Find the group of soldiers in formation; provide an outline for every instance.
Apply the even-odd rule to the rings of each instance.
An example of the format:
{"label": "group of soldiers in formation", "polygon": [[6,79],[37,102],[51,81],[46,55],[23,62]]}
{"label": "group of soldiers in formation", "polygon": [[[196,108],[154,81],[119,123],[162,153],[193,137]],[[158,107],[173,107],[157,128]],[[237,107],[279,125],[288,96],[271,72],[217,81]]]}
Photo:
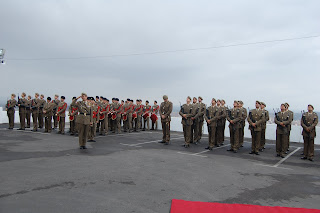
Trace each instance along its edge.
{"label": "group of soldiers in formation", "polygon": [[[149,100],[143,105],[142,100],[137,99],[135,105],[133,100],[128,98],[127,100],[120,103],[118,98],[113,98],[110,104],[108,99],[101,96],[89,97],[84,92],[78,97],[73,97],[69,109],[64,96],[55,95],[54,100],[49,97],[45,100],[44,95],[40,95],[36,92],[34,100],[23,92],[16,102],[16,95],[12,94],[11,99],[7,101],[6,108],[9,120],[9,129],[13,129],[14,125],[14,119],[15,107],[19,106],[20,126],[19,130],[25,130],[25,128],[30,128],[30,117],[32,114],[33,122],[33,132],[45,126],[45,132],[51,132],[53,128],[58,128],[58,133],[65,134],[65,120],[67,108],[70,124],[70,135],[79,135],[79,143],[80,149],[86,149],[86,142],[93,142],[97,132],[101,135],[107,135],[109,130],[115,133],[121,133],[121,123],[123,123],[123,132],[129,132],[150,129],[150,119],[152,125],[151,130],[156,130],[158,125],[158,113],[160,114],[163,136],[161,143],[168,145],[170,144],[170,126],[173,104],[168,100],[168,96],[163,95],[163,101],[159,106],[155,100],[153,106],[149,105]],[[229,122],[230,140],[230,148],[226,151],[231,151],[235,153],[243,146],[244,140],[244,130],[247,120],[252,137],[251,154],[259,155],[265,148],[265,140],[266,124],[269,119],[269,112],[265,109],[266,104],[256,100],[255,109],[248,111],[243,106],[243,102],[235,100],[231,109],[227,107],[224,100],[217,100],[213,98],[209,107],[204,104],[202,96],[192,98],[188,96],[185,103],[180,108],[179,114],[182,118],[183,131],[185,140],[184,147],[189,148],[192,143],[196,145],[199,143],[202,137],[202,130],[204,121],[206,121],[209,135],[209,145],[205,148],[212,151],[215,146],[219,147],[224,144],[226,120]],[[278,157],[284,158],[285,154],[289,151],[291,124],[293,120],[293,112],[289,110],[289,103],[281,104],[280,111],[275,113],[275,118],[274,120],[277,125],[276,136],[276,152]],[[302,114],[301,125],[303,128],[304,150],[302,159],[308,159],[313,162],[314,152],[314,139],[316,136],[316,126],[318,122],[318,117],[312,105],[308,105],[308,111]],[[52,128],[52,118],[54,123]],[[24,124],[27,120],[27,126]]]}

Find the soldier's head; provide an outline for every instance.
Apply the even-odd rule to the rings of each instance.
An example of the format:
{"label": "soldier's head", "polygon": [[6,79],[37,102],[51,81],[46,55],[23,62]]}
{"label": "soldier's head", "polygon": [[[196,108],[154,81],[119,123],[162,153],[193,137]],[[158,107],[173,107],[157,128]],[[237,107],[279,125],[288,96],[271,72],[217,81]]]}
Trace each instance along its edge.
{"label": "soldier's head", "polygon": [[23,92],[21,95],[22,98],[25,98],[26,97],[26,93]]}
{"label": "soldier's head", "polygon": [[164,102],[167,102],[168,101],[168,97],[169,96],[165,95],[163,97]]}
{"label": "soldier's head", "polygon": [[[88,98],[86,93],[81,93],[81,97],[83,101],[87,101]],[[56,99],[56,96],[55,97]]]}
{"label": "soldier's head", "polygon": [[149,101],[147,99],[145,103],[147,105],[149,105]]}
{"label": "soldier's head", "polygon": [[187,103],[189,104],[191,101],[191,97],[189,95],[186,100]]}
{"label": "soldier's head", "polygon": [[44,95],[42,93],[40,96],[41,101],[43,98],[44,100]]}
{"label": "soldier's head", "polygon": [[260,108],[263,109],[267,106],[266,105],[264,102],[260,102]]}
{"label": "soldier's head", "polygon": [[221,105],[224,106],[225,104],[225,100],[222,99],[221,101]]}
{"label": "soldier's head", "polygon": [[64,102],[65,100],[65,96],[61,96],[61,102]]}
{"label": "soldier's head", "polygon": [[155,105],[157,105],[157,101],[155,99],[154,104]]}
{"label": "soldier's head", "polygon": [[287,103],[285,103],[285,107],[287,111],[290,105]]}
{"label": "soldier's head", "polygon": [[217,101],[217,106],[220,106],[221,104],[221,100],[219,98]]}
{"label": "soldier's head", "polygon": [[31,95],[28,95],[28,100],[31,100]]}
{"label": "soldier's head", "polygon": [[54,98],[56,99],[54,100],[58,100],[59,96],[60,95],[55,94]]}
{"label": "soldier's head", "polygon": [[286,110],[286,107],[284,103],[282,104],[281,104],[280,108],[282,112]]}
{"label": "soldier's head", "polygon": [[[98,102],[100,100],[99,96],[96,96],[96,101]],[[102,100],[102,99],[101,98],[101,100]]]}
{"label": "soldier's head", "polygon": [[124,104],[124,100],[121,100],[121,104]]}
{"label": "soldier's head", "polygon": [[308,112],[313,112],[314,108],[313,105],[309,104],[308,107]]}
{"label": "soldier's head", "polygon": [[35,98],[39,98],[39,93],[35,93]]}
{"label": "soldier's head", "polygon": [[72,99],[72,100],[76,99],[75,95]]}
{"label": "soldier's head", "polygon": [[198,98],[198,102],[201,103],[202,103],[203,99],[200,95]]}
{"label": "soldier's head", "polygon": [[233,106],[236,108],[237,106],[238,108],[238,101],[234,100]]}
{"label": "soldier's head", "polygon": [[109,104],[109,99],[106,99],[106,103]]}
{"label": "soldier's head", "polygon": [[193,103],[197,103],[197,98],[195,97],[193,97]]}
{"label": "soldier's head", "polygon": [[11,94],[11,99],[13,99],[17,96],[15,94]]}
{"label": "soldier's head", "polygon": [[239,107],[243,107],[243,103],[244,105],[243,101],[239,100],[241,101],[237,101],[239,102]]}
{"label": "soldier's head", "polygon": [[51,97],[47,97],[47,103],[50,103],[51,101]]}
{"label": "soldier's head", "polygon": [[117,104],[119,102],[119,98],[116,98],[115,101]]}
{"label": "soldier's head", "polygon": [[260,101],[256,101],[255,104],[256,109],[260,108]]}
{"label": "soldier's head", "polygon": [[213,97],[211,102],[212,106],[215,106],[216,104],[216,99],[214,98]]}

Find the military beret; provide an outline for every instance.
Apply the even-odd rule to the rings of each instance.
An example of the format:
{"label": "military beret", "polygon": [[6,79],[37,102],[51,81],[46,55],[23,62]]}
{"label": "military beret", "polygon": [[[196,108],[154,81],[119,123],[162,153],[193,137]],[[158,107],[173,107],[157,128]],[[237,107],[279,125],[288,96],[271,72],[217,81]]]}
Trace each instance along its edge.
{"label": "military beret", "polygon": [[109,99],[106,98],[105,100],[109,102]]}
{"label": "military beret", "polygon": [[239,100],[241,101],[237,101],[241,104],[243,104],[243,101]]}
{"label": "military beret", "polygon": [[260,102],[260,104],[265,106],[266,108],[266,104],[264,102]]}
{"label": "military beret", "polygon": [[11,94],[11,96],[16,97],[16,95],[15,94]]}
{"label": "military beret", "polygon": [[238,104],[238,101],[237,100],[233,100],[235,101],[233,102]]}
{"label": "military beret", "polygon": [[221,102],[220,99],[217,99],[217,102]]}
{"label": "military beret", "polygon": [[215,98],[211,98],[213,99],[211,100],[216,102],[216,99]]}
{"label": "military beret", "polygon": [[225,100],[223,99],[221,99],[221,102],[225,102]]}
{"label": "military beret", "polygon": [[121,102],[124,102],[124,100],[121,100]]}
{"label": "military beret", "polygon": [[25,94],[24,92],[20,95],[25,96],[26,96],[26,92]]}
{"label": "military beret", "polygon": [[186,98],[191,100],[191,97],[189,96]]}
{"label": "military beret", "polygon": [[65,99],[65,96],[61,96],[61,99]]}
{"label": "military beret", "polygon": [[154,102],[157,103],[156,99]]}
{"label": "military beret", "polygon": [[146,100],[147,103],[150,103],[148,102],[150,101]]}
{"label": "military beret", "polygon": [[193,99],[198,99],[195,97],[193,97]]}
{"label": "military beret", "polygon": [[128,99],[127,97],[127,101],[130,101],[129,97]]}
{"label": "military beret", "polygon": [[[99,96],[97,96],[95,97],[99,99]],[[102,99],[102,96],[101,97]]]}
{"label": "military beret", "polygon": [[31,98],[31,95],[28,95],[29,98]]}
{"label": "military beret", "polygon": [[313,105],[309,104],[308,106],[309,108],[309,106],[313,108],[311,109],[314,109]]}
{"label": "military beret", "polygon": [[203,100],[203,99],[200,95],[198,98],[202,100]]}
{"label": "military beret", "polygon": [[290,105],[286,102],[285,105],[287,109]]}
{"label": "military beret", "polygon": [[57,94],[54,95],[57,97],[59,97],[59,95]]}
{"label": "military beret", "polygon": [[39,96],[44,97],[46,97],[42,94]]}
{"label": "military beret", "polygon": [[76,97],[73,97],[72,100],[76,99]]}
{"label": "military beret", "polygon": [[114,99],[117,101],[119,101],[119,98]]}
{"label": "military beret", "polygon": [[47,97],[47,100],[51,101],[51,97]]}
{"label": "military beret", "polygon": [[[85,93],[81,93],[81,96],[86,96],[87,98],[87,94]],[[56,95],[56,96],[60,97],[57,95]]]}
{"label": "military beret", "polygon": [[260,101],[256,100],[256,104],[257,103],[260,105],[261,104]]}
{"label": "military beret", "polygon": [[39,96],[39,93],[35,93],[36,96]]}
{"label": "military beret", "polygon": [[115,98],[112,98],[112,100],[115,100]]}
{"label": "military beret", "polygon": [[168,98],[167,94],[166,96],[165,94],[163,97],[164,100],[167,100]]}

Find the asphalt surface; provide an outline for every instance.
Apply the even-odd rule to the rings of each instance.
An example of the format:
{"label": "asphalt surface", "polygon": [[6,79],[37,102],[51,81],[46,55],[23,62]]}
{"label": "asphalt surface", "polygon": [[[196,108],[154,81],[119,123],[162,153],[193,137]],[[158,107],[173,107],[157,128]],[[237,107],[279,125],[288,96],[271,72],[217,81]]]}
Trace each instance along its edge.
{"label": "asphalt surface", "polygon": [[237,153],[226,152],[230,145],[227,138],[223,147],[218,147],[211,151],[205,150],[208,139],[206,134],[199,145],[192,145],[187,149],[181,146],[184,140],[181,132],[171,132],[171,144],[167,146],[159,143],[163,134],[159,131],[142,131],[137,133],[113,134],[97,137],[95,143],[88,143],[88,150],[82,150],[78,149],[78,137],[53,133],[45,134],[42,129],[38,132],[11,130],[7,130],[5,125],[0,125],[0,212],[30,212],[34,213],[67,212],[119,212],[124,213],[128,212],[169,213],[172,199],[181,199],[194,201],[253,204],[260,205],[311,208],[320,209],[320,146],[316,146],[315,161],[301,160],[302,144],[291,143],[290,151],[285,159],[276,157],[274,141],[268,141],[265,151],[258,156],[249,154],[251,146],[250,139],[246,139],[244,147]]}

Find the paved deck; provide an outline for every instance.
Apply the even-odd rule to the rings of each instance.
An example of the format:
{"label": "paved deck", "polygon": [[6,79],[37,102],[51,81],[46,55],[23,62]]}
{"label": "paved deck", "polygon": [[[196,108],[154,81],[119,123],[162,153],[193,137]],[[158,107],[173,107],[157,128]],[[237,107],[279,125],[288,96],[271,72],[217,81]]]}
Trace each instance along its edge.
{"label": "paved deck", "polygon": [[73,136],[39,132],[9,130],[5,129],[6,125],[0,125],[0,212],[69,212],[138,212],[164,212],[169,213],[172,198],[196,201],[256,204],[260,205],[314,208],[320,209],[320,147],[316,145],[315,162],[300,159],[302,144],[292,143],[289,154],[283,159],[275,157],[275,148],[274,141],[268,141],[265,151],[258,156],[248,154],[251,146],[249,139],[238,153],[226,152],[230,142],[226,139],[225,146],[216,148],[212,151],[205,150],[208,138],[204,136],[200,145],[193,145],[188,149],[180,147],[184,140],[181,132],[171,132],[171,145],[167,146],[157,143],[161,138],[161,131],[152,131],[96,137],[97,143],[88,143],[88,150],[78,150],[78,138]]}

